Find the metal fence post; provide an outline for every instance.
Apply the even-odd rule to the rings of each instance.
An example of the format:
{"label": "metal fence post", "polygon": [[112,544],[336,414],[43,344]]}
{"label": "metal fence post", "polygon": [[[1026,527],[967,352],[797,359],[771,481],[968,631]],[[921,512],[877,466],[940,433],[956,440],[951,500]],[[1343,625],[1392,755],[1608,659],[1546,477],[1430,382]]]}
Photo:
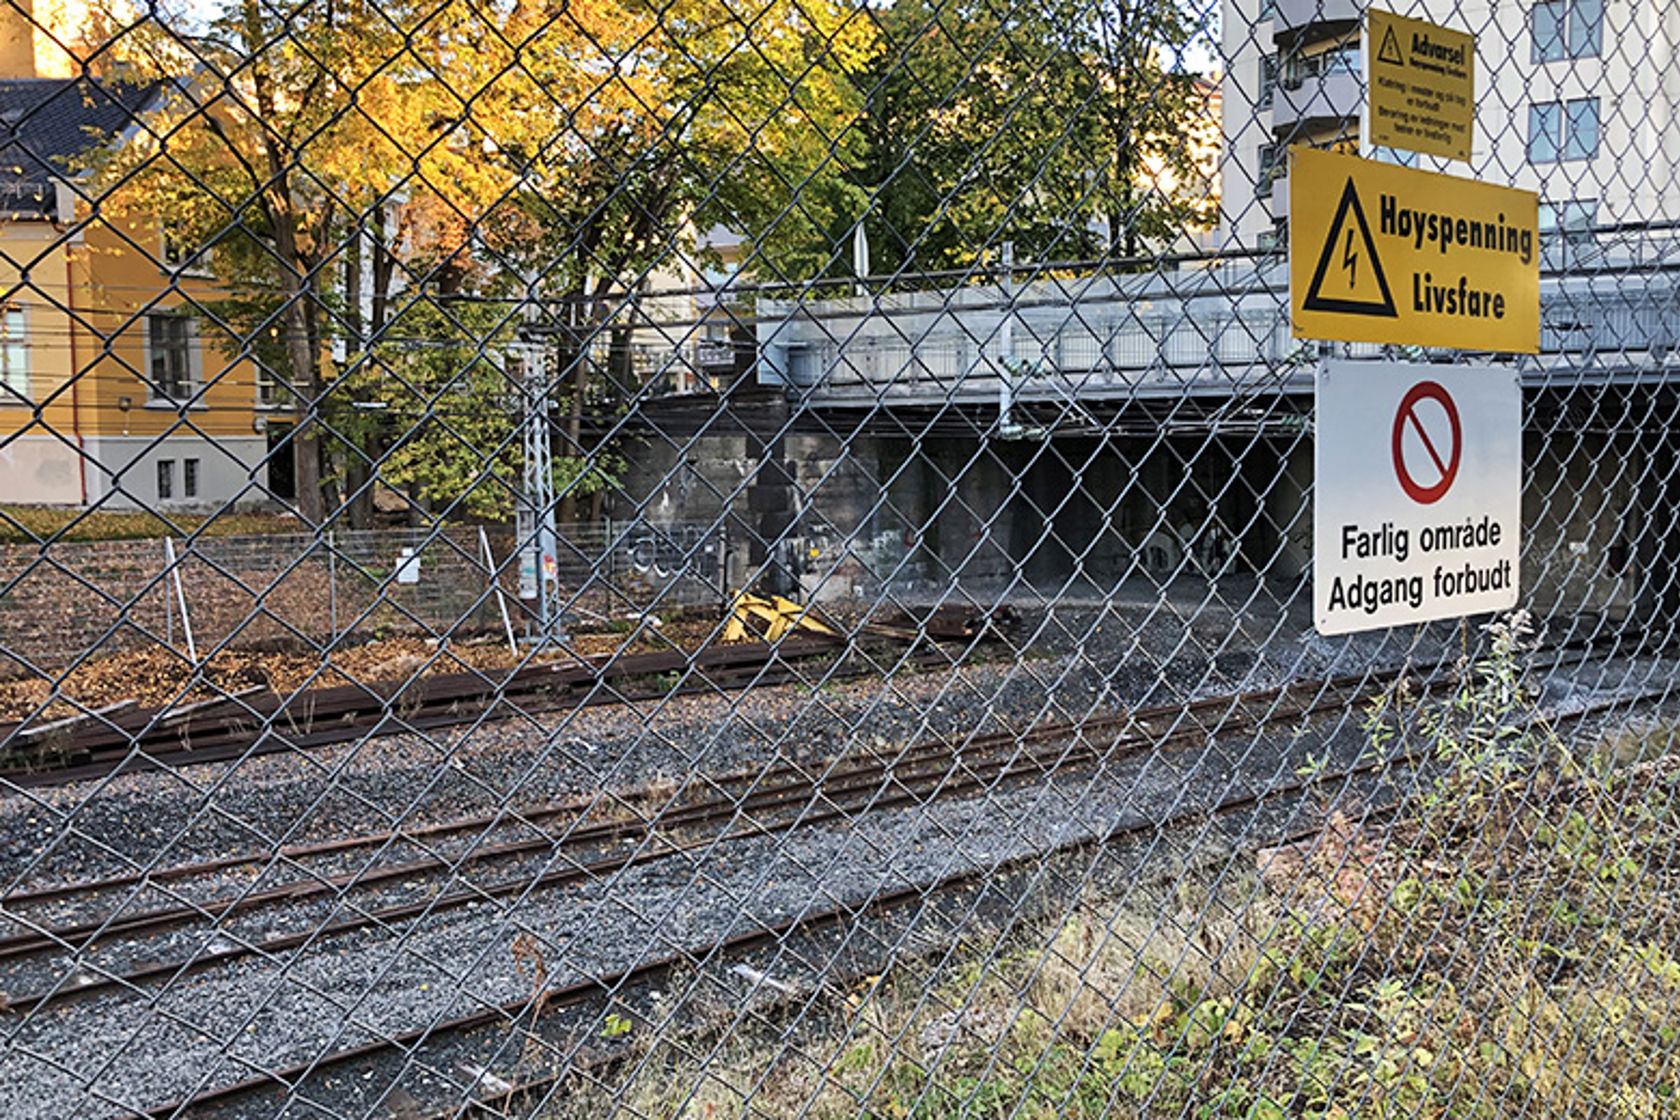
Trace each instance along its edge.
{"label": "metal fence post", "polygon": [[164,542],[165,558],[168,572],[173,585],[179,610],[183,634],[190,660],[196,667],[198,660],[198,656],[182,580],[172,538],[165,537]]}
{"label": "metal fence post", "polygon": [[328,567],[329,617],[330,645],[336,646],[339,634],[337,613],[336,574],[336,542],[334,532],[328,530],[325,543],[327,551]]}

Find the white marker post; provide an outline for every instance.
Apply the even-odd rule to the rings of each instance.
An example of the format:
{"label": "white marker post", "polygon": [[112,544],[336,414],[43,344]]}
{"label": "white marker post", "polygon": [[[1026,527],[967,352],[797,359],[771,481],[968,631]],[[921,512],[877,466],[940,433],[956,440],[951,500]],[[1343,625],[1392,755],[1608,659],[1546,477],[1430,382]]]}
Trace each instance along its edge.
{"label": "white marker post", "polygon": [[1319,634],[1333,635],[1508,609],[1516,605],[1520,546],[1521,390],[1515,373],[1490,368],[1433,366],[1407,363],[1332,361],[1322,365],[1317,376],[1314,511],[1314,619]]}

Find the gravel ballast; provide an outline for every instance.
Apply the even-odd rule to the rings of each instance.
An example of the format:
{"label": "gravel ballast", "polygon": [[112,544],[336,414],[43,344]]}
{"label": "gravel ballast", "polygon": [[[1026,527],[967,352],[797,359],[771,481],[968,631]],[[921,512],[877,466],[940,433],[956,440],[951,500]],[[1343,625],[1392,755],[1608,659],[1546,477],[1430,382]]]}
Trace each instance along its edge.
{"label": "gravel ballast", "polygon": [[[539,948],[551,985],[613,972],[666,953],[698,951],[727,935],[975,868],[1198,808],[1291,779],[1306,761],[1350,765],[1366,749],[1358,712],[1325,721],[1307,735],[1236,733],[1198,746],[1143,755],[1103,767],[1013,781],[986,795],[871,813],[851,823],[718,844],[582,883],[355,933],[131,991],[66,1000],[6,1021],[0,1065],[0,1115],[66,1117],[117,1115],[493,1005],[527,998],[534,979],[511,948],[521,934]],[[1,867],[11,887],[177,863],[516,805],[661,783],[677,791],[696,776],[792,760],[817,764],[847,750],[1026,726],[1159,702],[1347,673],[1409,658],[1427,665],[1451,647],[1450,636],[1360,647],[1305,638],[1244,650],[1206,609],[1194,627],[1106,614],[1056,620],[1036,638],[1029,660],[974,663],[955,670],[811,687],[796,686],[506,721],[430,736],[396,735],[342,747],[163,774],[130,774],[93,785],[12,794],[0,803]],[[1668,660],[1623,658],[1555,670],[1541,689],[1547,705],[1586,705],[1675,677]],[[331,920],[331,905],[239,924],[236,934],[252,941]],[[171,937],[167,957],[215,949],[230,931],[198,928]],[[52,962],[59,975],[71,975],[100,961],[99,950]]]}

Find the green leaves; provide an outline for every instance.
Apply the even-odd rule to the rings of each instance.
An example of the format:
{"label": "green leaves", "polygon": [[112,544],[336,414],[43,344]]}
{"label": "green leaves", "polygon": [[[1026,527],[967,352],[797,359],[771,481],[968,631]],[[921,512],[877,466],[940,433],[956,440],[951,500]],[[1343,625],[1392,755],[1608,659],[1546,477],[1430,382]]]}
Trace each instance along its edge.
{"label": "green leaves", "polygon": [[878,12],[883,41],[868,78],[867,153],[854,174],[871,198],[869,229],[876,272],[962,267],[989,258],[1003,241],[1013,241],[1019,260],[1051,261],[1154,252],[1214,221],[1218,120],[1209,110],[1209,88],[1170,62],[1193,35],[1194,13],[1171,0],[1106,0],[1094,6],[1057,0],[1043,5],[999,8],[980,3],[901,0]]}

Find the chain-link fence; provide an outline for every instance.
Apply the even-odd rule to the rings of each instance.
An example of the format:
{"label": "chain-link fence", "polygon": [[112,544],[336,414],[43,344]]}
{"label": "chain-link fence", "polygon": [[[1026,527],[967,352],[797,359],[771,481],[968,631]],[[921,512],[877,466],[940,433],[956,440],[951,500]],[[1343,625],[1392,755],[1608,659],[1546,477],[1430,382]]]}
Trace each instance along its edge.
{"label": "chain-link fence", "polygon": [[[96,540],[59,543],[46,552],[34,546],[0,546],[0,569],[9,591],[0,603],[10,668],[0,673],[18,679],[89,662],[114,669],[124,653],[183,658],[178,670],[190,676],[200,646],[239,655],[272,652],[302,654],[399,638],[500,642],[518,659],[518,635],[532,621],[530,608],[516,597],[517,557],[509,531],[477,528],[330,530],[322,534],[279,534],[152,540]],[[719,610],[729,602],[724,579],[726,534],[713,524],[614,526],[610,524],[574,524],[555,537],[554,572],[567,594],[566,608],[579,622],[612,625],[654,611]]]}
{"label": "chain-link fence", "polygon": [[[0,21],[0,1114],[10,1117],[1241,1117],[1680,1116],[1680,883],[1676,883],[1676,582],[1680,7],[1619,0],[1406,0],[1395,25],[1354,0],[789,0],[86,3],[4,0]],[[1476,218],[1468,179],[1523,190]],[[1309,148],[1350,157],[1326,188]],[[1314,334],[1305,312],[1360,320]],[[1538,299],[1533,339],[1505,340]]]}

